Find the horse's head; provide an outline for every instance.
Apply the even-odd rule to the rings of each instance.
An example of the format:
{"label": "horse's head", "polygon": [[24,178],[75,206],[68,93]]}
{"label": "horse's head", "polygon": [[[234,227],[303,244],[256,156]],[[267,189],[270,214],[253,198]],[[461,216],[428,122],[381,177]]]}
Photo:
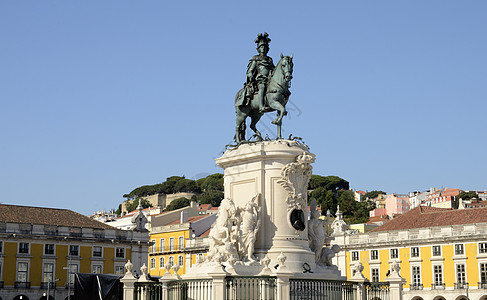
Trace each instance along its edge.
{"label": "horse's head", "polygon": [[290,82],[293,77],[292,78],[293,68],[293,63],[292,58],[293,60],[293,55],[289,56],[283,56],[282,52],[281,54],[281,59],[279,64],[278,65],[280,66],[282,74],[283,74],[286,81],[289,82]]}

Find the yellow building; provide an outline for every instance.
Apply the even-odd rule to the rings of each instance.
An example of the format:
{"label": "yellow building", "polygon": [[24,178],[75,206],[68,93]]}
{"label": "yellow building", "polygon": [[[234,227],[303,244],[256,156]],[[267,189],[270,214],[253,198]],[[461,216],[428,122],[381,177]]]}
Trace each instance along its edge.
{"label": "yellow building", "polygon": [[401,275],[406,281],[404,288],[404,300],[410,300],[467,300],[487,300],[487,208],[456,210],[420,206],[396,218],[366,234],[345,235],[337,236],[335,240],[341,247],[342,251],[338,254],[338,264],[343,276],[352,277],[353,267],[358,261],[364,266],[363,275],[371,281],[385,281],[392,262],[399,261],[401,268]]}
{"label": "yellow building", "polygon": [[146,261],[146,256],[148,245],[148,232],[128,231],[119,230],[72,211],[64,209],[58,209],[8,205],[0,204],[0,287],[0,299],[21,299],[25,300],[34,299],[40,299],[47,291],[54,299],[66,299],[69,293],[73,293],[74,273],[125,274],[124,266],[128,259],[133,261],[135,266],[139,266]]}
{"label": "yellow building", "polygon": [[159,219],[153,216],[153,223],[151,227],[150,240],[152,245],[149,249],[149,273],[153,276],[163,276],[166,270],[165,265],[169,262],[172,266],[179,265],[178,275],[185,274],[187,268],[191,266],[196,260],[196,255],[203,255],[207,250],[207,246],[198,247],[201,243],[197,243],[205,236],[216,219],[216,215],[199,215],[196,209],[190,207],[161,215]]}

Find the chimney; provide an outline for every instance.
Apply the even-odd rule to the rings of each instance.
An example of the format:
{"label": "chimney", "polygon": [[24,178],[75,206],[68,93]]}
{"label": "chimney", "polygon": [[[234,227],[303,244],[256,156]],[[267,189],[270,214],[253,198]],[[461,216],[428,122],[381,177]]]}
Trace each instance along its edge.
{"label": "chimney", "polygon": [[180,215],[180,224],[183,224],[188,222],[188,213],[186,211],[182,211]]}

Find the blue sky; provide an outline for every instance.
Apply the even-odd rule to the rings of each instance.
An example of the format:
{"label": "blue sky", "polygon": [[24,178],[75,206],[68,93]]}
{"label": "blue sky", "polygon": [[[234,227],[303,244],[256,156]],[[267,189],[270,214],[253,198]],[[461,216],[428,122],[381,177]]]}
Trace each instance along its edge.
{"label": "blue sky", "polygon": [[[116,208],[123,199],[122,195],[141,185],[158,183],[173,175],[197,178],[220,171],[214,161],[231,141],[234,133],[234,95],[242,86],[248,61],[256,53],[254,39],[258,33],[267,31],[272,39],[269,55],[277,62],[280,54],[294,54],[294,75],[288,115],[283,121],[284,135],[300,136],[317,156],[314,174],[336,175],[348,180],[352,188],[400,193],[437,187],[487,190],[487,121],[487,1],[240,1],[19,1],[0,1],[0,186],[2,203],[68,208],[87,215],[95,210]],[[266,135],[275,136],[275,128],[266,115],[258,126]]]}

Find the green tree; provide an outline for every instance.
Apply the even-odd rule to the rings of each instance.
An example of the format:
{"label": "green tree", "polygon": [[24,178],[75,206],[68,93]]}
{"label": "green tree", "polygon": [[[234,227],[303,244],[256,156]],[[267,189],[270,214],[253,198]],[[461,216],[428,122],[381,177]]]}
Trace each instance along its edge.
{"label": "green tree", "polygon": [[224,189],[224,183],[223,174],[219,173],[215,173],[208,176],[204,178],[197,180],[197,183],[202,191],[210,191],[214,190],[219,191],[223,191]]}
{"label": "green tree", "polygon": [[365,194],[364,194],[363,198],[366,199],[372,199],[377,198],[380,194],[385,195],[387,194],[383,191],[378,190],[375,190],[368,192]]}
{"label": "green tree", "polygon": [[183,179],[178,180],[175,184],[173,188],[173,192],[186,192],[199,193],[200,191],[200,189],[195,181],[193,180],[183,178]]}
{"label": "green tree", "polygon": [[319,187],[323,187],[327,190],[330,190],[336,193],[339,190],[348,190],[349,188],[349,182],[337,176],[328,176],[312,175],[309,182],[308,187],[309,190],[313,190]]}
{"label": "green tree", "polygon": [[474,198],[480,199],[479,198],[478,194],[474,191],[468,191],[470,192],[462,191],[456,196],[456,199],[469,200],[470,200]]}
{"label": "green tree", "polygon": [[170,211],[185,207],[189,206],[190,204],[190,200],[186,198],[182,197],[180,198],[178,198],[170,202],[170,203],[167,207],[166,205],[165,211]]}
{"label": "green tree", "polygon": [[[129,201],[128,200],[126,204],[127,212],[130,212],[136,210],[139,204],[139,199],[134,199],[136,200]],[[141,204],[143,208],[145,208],[152,207],[152,205],[148,200],[144,199],[142,199]]]}
{"label": "green tree", "polygon": [[201,204],[210,204],[214,207],[218,207],[223,199],[224,195],[223,191],[211,190],[209,191],[205,191],[198,195],[193,196],[192,200],[194,200],[200,203]]}

